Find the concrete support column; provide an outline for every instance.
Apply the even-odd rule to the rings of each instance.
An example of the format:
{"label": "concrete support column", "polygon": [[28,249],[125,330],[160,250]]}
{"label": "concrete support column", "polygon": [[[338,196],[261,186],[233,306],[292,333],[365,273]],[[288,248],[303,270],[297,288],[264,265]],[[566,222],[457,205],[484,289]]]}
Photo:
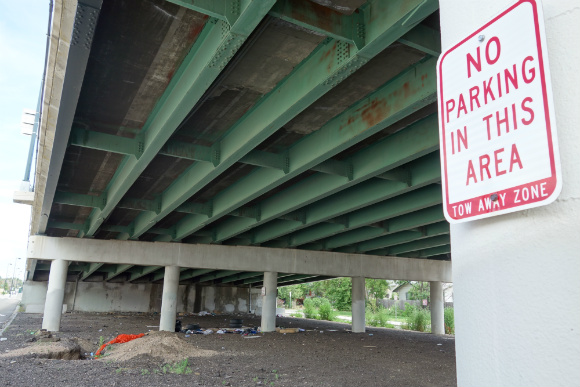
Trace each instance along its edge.
{"label": "concrete support column", "polygon": [[264,278],[263,285],[265,288],[265,293],[262,298],[262,309],[261,328],[262,332],[271,332],[275,331],[276,325],[276,308],[277,286],[277,272],[264,272]]}
{"label": "concrete support column", "polygon": [[52,261],[50,268],[49,278],[43,317],[42,328],[51,331],[59,331],[62,312],[63,302],[69,261],[60,259]]}
{"label": "concrete support column", "polygon": [[175,328],[177,304],[177,295],[180,273],[180,268],[177,266],[165,266],[165,272],[163,286],[162,301],[160,323],[159,331],[165,331],[174,332]]}
{"label": "concrete support column", "polygon": [[[535,2],[543,9],[553,96],[562,173],[562,190],[556,201],[548,205],[479,220],[450,225],[455,314],[457,385],[462,387],[493,386],[577,386],[580,382],[580,330],[577,325],[580,320],[580,288],[577,284],[580,271],[580,178],[580,153],[577,148],[580,143],[580,92],[580,73],[573,64],[580,62],[580,10],[576,0],[544,0]],[[455,0],[440,0],[439,4],[442,45],[444,50],[453,46],[516,2],[509,0],[491,0],[483,2]],[[509,52],[503,39],[511,32],[498,30],[498,37],[501,41],[503,65],[485,69],[491,74],[503,73],[503,69],[521,61],[527,55],[533,55],[535,72],[539,74],[537,55],[524,51]],[[540,317],[545,305],[549,305],[549,321]],[[508,104],[504,101],[497,104],[500,111]],[[533,109],[539,111],[543,105],[539,100]],[[557,290],[553,296],[551,284],[556,284]],[[528,8],[533,2],[521,2]],[[465,84],[465,91],[473,85]],[[525,39],[534,39],[530,33]],[[515,34],[519,26],[513,26]]]}
{"label": "concrete support column", "polygon": [[445,334],[444,323],[444,306],[443,289],[442,282],[438,281],[430,281],[430,299],[431,303],[430,307],[431,311],[431,330],[433,334]]}
{"label": "concrete support column", "polygon": [[352,277],[352,333],[365,333],[365,277]]}

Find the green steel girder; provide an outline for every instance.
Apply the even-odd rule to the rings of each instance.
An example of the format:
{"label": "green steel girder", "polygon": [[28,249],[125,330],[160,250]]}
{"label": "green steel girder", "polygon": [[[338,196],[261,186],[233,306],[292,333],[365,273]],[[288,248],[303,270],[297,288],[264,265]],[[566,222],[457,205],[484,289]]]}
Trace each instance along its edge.
{"label": "green steel girder", "polygon": [[221,283],[229,283],[237,281],[244,280],[250,278],[259,277],[263,276],[263,272],[244,272],[242,273],[223,278],[218,282]]}
{"label": "green steel girder", "polygon": [[208,274],[195,279],[195,283],[200,283],[204,282],[211,281],[222,278],[232,276],[232,275],[236,275],[240,271],[230,270],[225,270],[223,271],[218,271],[214,273]]}
{"label": "green steel girder", "polygon": [[288,286],[296,284],[308,283],[315,282],[332,279],[337,277],[329,276],[318,276],[314,277],[311,277],[300,280],[297,280],[285,283],[284,284],[283,286]]}
{"label": "green steel girder", "polygon": [[347,177],[349,181],[353,179],[353,171],[354,167],[351,160],[347,161],[342,161],[331,159],[328,159],[310,169],[319,172],[338,176]]}
{"label": "green steel girder", "polygon": [[114,271],[109,272],[106,277],[105,281],[109,281],[131,269],[134,265],[122,264],[118,264],[114,266]]}
{"label": "green steel girder", "polygon": [[211,152],[216,150],[210,147],[194,144],[181,142],[173,140],[170,140],[162,147],[159,153],[162,155],[180,158],[196,161],[212,162],[215,158]]}
{"label": "green steel girder", "polygon": [[185,271],[180,274],[180,281],[184,281],[199,276],[215,271],[215,269],[191,269]]}
{"label": "green steel girder", "polygon": [[[250,284],[259,283],[263,282],[263,273],[261,273],[261,275],[257,277],[254,277],[246,279],[241,283],[245,284]],[[285,277],[291,276],[293,274],[283,273],[279,273],[277,277],[278,279],[279,280]]]}
{"label": "green steel girder", "polygon": [[275,153],[258,150],[254,149],[240,159],[239,162],[247,164],[261,167],[277,169],[283,171],[288,174],[289,170],[289,155],[285,152],[279,154]]}
{"label": "green steel girder", "polygon": [[[294,208],[316,201],[316,203],[305,208],[305,218],[303,222],[277,222],[273,225],[268,224],[260,227],[253,232],[253,242],[258,244],[342,215],[355,210],[413,190],[440,180],[440,166],[438,154],[432,151],[438,149],[439,143],[436,116],[431,116],[415,124],[356,154],[352,158],[355,174],[353,179],[349,181],[336,176],[320,174],[314,175],[291,187],[261,202],[262,220],[253,224],[263,224],[269,219],[276,218]],[[410,182],[401,182],[369,178],[389,168],[393,168],[421,156],[409,166]],[[245,230],[234,228],[230,225],[249,224],[251,220],[228,219],[220,224],[216,231],[216,241],[222,241]],[[433,152],[426,156],[422,156],[428,152]]]}
{"label": "green steel girder", "polygon": [[318,277],[318,275],[308,274],[304,275],[291,275],[280,279],[276,282],[279,284],[296,281],[297,280],[305,280],[303,279]]}
{"label": "green steel girder", "polygon": [[165,144],[183,120],[213,82],[250,34],[268,12],[276,0],[245,0],[240,14],[233,25],[229,26],[226,22],[210,18],[197,38],[192,48],[178,69],[141,130],[144,144],[141,158],[127,155],[107,187],[107,203],[103,209],[94,208],[87,221],[87,231],[85,235],[92,236],[103,222],[112,212],[129,189]]}
{"label": "green steel girder", "polygon": [[76,128],[71,131],[69,141],[70,145],[78,146],[93,149],[134,156],[138,158],[141,156],[144,145],[143,140],[139,137],[134,139],[130,138]]}
{"label": "green steel girder", "polygon": [[449,254],[451,251],[451,245],[444,245],[440,246],[434,247],[414,252],[398,255],[402,257],[413,258],[428,258],[442,255],[443,254]]}
{"label": "green steel girder", "polygon": [[421,239],[439,235],[449,234],[449,224],[445,221],[443,221],[418,228],[417,231],[403,231],[379,237],[358,243],[335,249],[336,252],[361,253],[369,251],[392,246]]}
{"label": "green steel girder", "polygon": [[[434,71],[435,59],[430,59],[410,68],[369,96],[340,114],[317,131],[304,138],[290,149],[291,172],[285,175],[269,169],[258,170],[222,192],[214,198],[214,206],[223,203],[229,209],[252,199],[295,176],[319,162],[372,134],[417,109],[430,103],[435,97],[436,88]],[[357,154],[352,157],[353,171],[353,180],[339,176],[320,173],[265,200],[260,202],[261,220],[238,218],[229,219],[221,223],[216,232],[216,241],[222,241],[299,208],[368,179],[377,174],[398,166],[437,149],[439,143],[436,116],[431,116]],[[394,95],[403,85],[417,91],[414,97],[396,103],[397,108],[392,109],[388,112],[378,112],[370,128],[363,118],[363,112],[381,101],[390,106]],[[183,219],[178,225],[178,240],[199,229],[212,220],[201,217]],[[384,181],[385,184],[397,185],[392,182]],[[406,189],[406,184],[401,184],[401,188]],[[253,243],[261,243],[258,239]],[[307,212],[307,219],[311,215]]]}
{"label": "green steel girder", "polygon": [[[168,1],[203,14],[228,22],[228,23],[232,27],[240,16],[242,9],[247,7],[252,0],[178,0],[166,0]],[[254,1],[261,1],[259,0],[253,0]]]}
{"label": "green steel girder", "polygon": [[442,208],[439,204],[432,207],[427,208],[381,222],[383,227],[366,226],[342,233],[342,234],[317,242],[323,246],[321,249],[326,249],[331,250],[361,242],[386,235],[427,225],[434,223],[440,222],[445,220]]}
{"label": "green steel girder", "polygon": [[139,267],[134,271],[132,271],[130,277],[129,282],[131,282],[150,274],[164,267],[162,266],[141,266],[143,267]]}
{"label": "green steel girder", "polygon": [[[87,269],[88,265],[83,263],[81,264],[69,264],[68,268],[67,269],[68,272],[83,272]],[[37,263],[35,270],[42,270],[49,271],[51,264]]]}
{"label": "green steel girder", "polygon": [[[214,166],[209,163],[195,163],[182,174],[162,195],[163,208],[158,214],[142,213],[135,219],[135,233],[132,237],[138,237],[249,152],[283,125],[328,91],[413,27],[410,22],[420,16],[425,17],[437,8],[436,0],[419,1],[397,0],[371,7],[374,17],[371,37],[360,51],[346,43],[330,39],[324,42],[288,76],[263,98],[230,129],[220,142],[220,165]],[[310,141],[301,141],[290,150],[290,172],[286,174],[282,171],[269,168],[262,168],[215,197],[213,205],[214,213],[212,218],[198,215],[187,215],[178,225],[177,240],[181,240],[199,229],[259,196],[273,187],[312,167],[413,111],[435,100],[435,60],[420,63],[391,82],[388,89],[392,92],[398,90],[405,96],[404,109],[399,109],[400,97],[395,104],[393,95],[373,95],[356,106],[367,112],[348,111],[355,117],[342,116],[342,120],[333,120],[332,128],[317,131],[311,135]],[[334,139],[321,153],[318,145],[326,138]],[[346,124],[350,117],[349,130],[341,131],[340,124]],[[316,157],[308,156],[314,148]]]}
{"label": "green steel girder", "polygon": [[333,38],[353,44],[360,49],[364,46],[365,40],[365,17],[364,12],[355,12],[350,15],[346,15],[324,6],[310,1],[290,0],[279,0],[269,13],[270,15],[300,26],[323,34]]}
{"label": "green steel girder", "polygon": [[426,238],[385,248],[368,251],[367,254],[374,255],[395,255],[407,253],[434,247],[450,244],[450,235],[439,235],[432,237]]}
{"label": "green steel girder", "polygon": [[400,166],[402,167],[392,169],[375,176],[377,178],[393,181],[398,181],[406,184],[410,186],[412,184],[411,173],[411,169],[406,166]]}
{"label": "green steel girder", "polygon": [[85,224],[74,223],[68,222],[54,221],[50,221],[47,223],[47,227],[50,228],[64,229],[73,230],[77,230],[81,231],[85,229]]}
{"label": "green steel girder", "polygon": [[439,31],[433,29],[424,25],[419,24],[398,40],[399,42],[435,57],[439,56],[441,52],[441,39]]}
{"label": "green steel girder", "polygon": [[80,280],[84,281],[87,278],[102,267],[105,264],[103,263],[90,263],[86,269],[82,274]]}
{"label": "green steel girder", "polygon": [[288,246],[280,246],[279,244],[269,243],[263,244],[263,246],[272,247],[294,247],[329,237],[349,230],[379,222],[425,208],[433,206],[442,202],[441,189],[439,185],[431,185],[413,191],[366,207],[353,212],[348,215],[349,219],[349,227],[340,224],[324,223],[320,223],[292,234],[287,237]]}
{"label": "green steel girder", "polygon": [[97,208],[103,208],[106,204],[107,201],[105,196],[99,195],[87,195],[61,191],[56,191],[53,201],[56,203],[78,206]]}

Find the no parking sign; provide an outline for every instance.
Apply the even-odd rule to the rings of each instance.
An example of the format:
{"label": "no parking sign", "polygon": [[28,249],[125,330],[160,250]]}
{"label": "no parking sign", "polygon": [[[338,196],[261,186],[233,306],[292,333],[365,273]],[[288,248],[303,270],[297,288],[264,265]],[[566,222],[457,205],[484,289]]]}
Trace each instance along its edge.
{"label": "no parking sign", "polygon": [[506,10],[442,54],[437,65],[438,87],[438,100],[444,209],[447,220],[453,223],[483,218],[548,204],[556,199],[561,189],[560,166],[542,10],[537,0],[521,0]]}

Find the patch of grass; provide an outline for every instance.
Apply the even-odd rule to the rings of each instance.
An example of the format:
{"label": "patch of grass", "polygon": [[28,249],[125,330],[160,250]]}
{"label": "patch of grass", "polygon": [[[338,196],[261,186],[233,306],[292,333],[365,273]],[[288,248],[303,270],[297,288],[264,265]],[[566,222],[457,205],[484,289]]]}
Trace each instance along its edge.
{"label": "patch of grass", "polygon": [[189,367],[188,366],[188,360],[187,358],[179,362],[177,362],[173,364],[166,364],[161,368],[161,372],[164,374],[170,373],[175,374],[191,374],[192,372],[191,368]]}
{"label": "patch of grass", "polygon": [[141,373],[142,376],[150,374],[149,370],[147,369],[143,369],[142,368]]}
{"label": "patch of grass", "polygon": [[127,368],[119,368],[114,371],[118,374],[129,371],[129,369]]}
{"label": "patch of grass", "polygon": [[450,307],[444,309],[444,321],[445,333],[448,334],[454,334],[454,309]]}
{"label": "patch of grass", "polygon": [[100,336],[98,345],[99,347],[99,348],[105,343],[105,339],[104,336]]}
{"label": "patch of grass", "polygon": [[290,314],[291,317],[298,318],[302,318],[304,317],[302,313],[298,312],[297,312]]}
{"label": "patch of grass", "polygon": [[408,329],[423,332],[427,331],[427,327],[430,322],[430,313],[425,309],[420,308],[416,308],[413,313],[409,317],[407,325]]}

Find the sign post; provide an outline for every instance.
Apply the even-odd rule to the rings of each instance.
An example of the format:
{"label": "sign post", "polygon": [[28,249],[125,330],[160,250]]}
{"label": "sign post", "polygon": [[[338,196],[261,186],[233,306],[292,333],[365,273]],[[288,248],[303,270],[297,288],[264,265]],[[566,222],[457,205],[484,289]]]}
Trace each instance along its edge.
{"label": "sign post", "polygon": [[549,204],[555,200],[561,189],[560,165],[548,62],[541,5],[535,0],[520,0],[441,55],[437,65],[438,97],[444,213],[449,222],[454,223],[478,219]]}

